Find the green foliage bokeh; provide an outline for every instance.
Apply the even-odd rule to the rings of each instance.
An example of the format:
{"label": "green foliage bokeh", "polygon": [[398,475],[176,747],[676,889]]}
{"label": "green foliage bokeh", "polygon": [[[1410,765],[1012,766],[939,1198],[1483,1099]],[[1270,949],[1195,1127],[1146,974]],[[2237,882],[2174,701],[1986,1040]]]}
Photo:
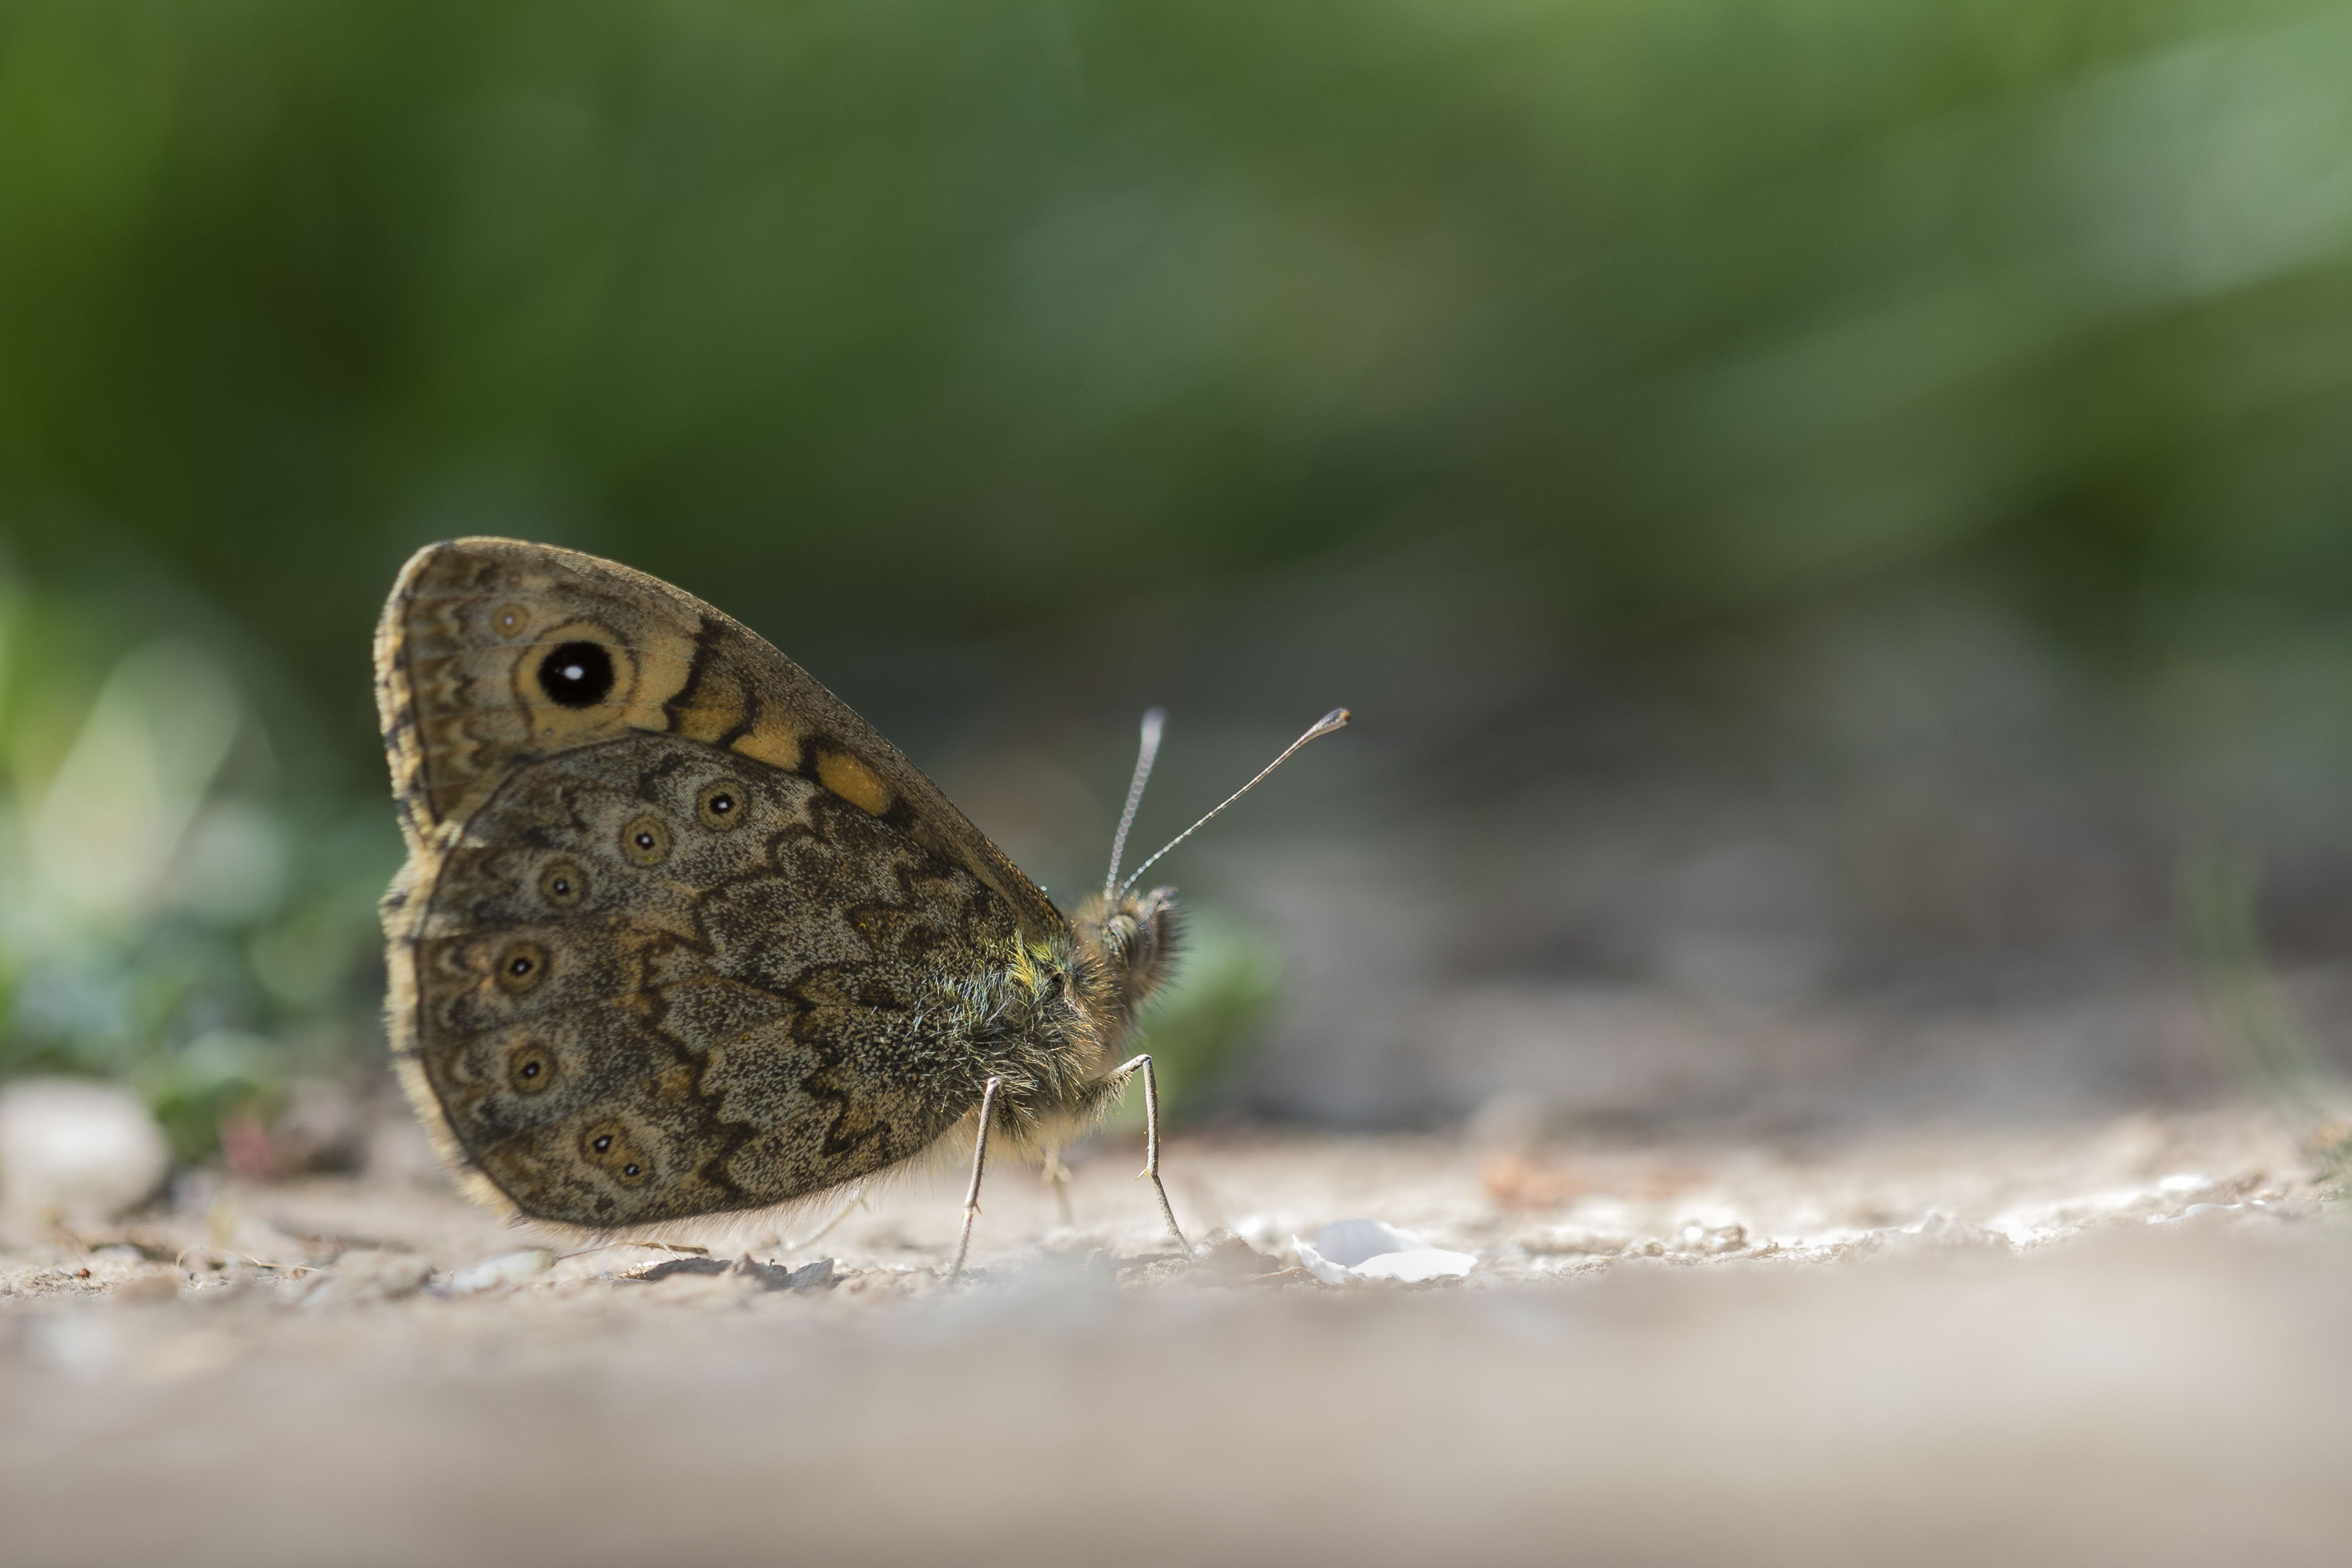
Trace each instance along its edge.
{"label": "green foliage bokeh", "polygon": [[[320,843],[376,796],[363,633],[400,559],[427,538],[490,530],[595,549],[698,590],[793,644],[1031,641],[1333,561],[1433,554],[1572,640],[1704,650],[1715,630],[1804,622],[1859,594],[1958,585],[2147,695],[2159,727],[2279,702],[2290,728],[2352,709],[2352,0],[0,0],[0,545],[44,627],[38,651],[73,676],[0,715],[26,823],[109,663],[159,626],[224,648],[268,716],[281,838]],[[139,1028],[185,1042],[213,1027],[285,1031],[323,1002],[236,1003],[319,905],[346,912],[315,964],[347,974],[383,847],[213,932],[206,1005]],[[8,1060],[106,1067],[130,1048],[110,1034],[28,1033],[18,1019]],[[147,951],[177,915],[106,950]]]}
{"label": "green foliage bokeh", "polygon": [[1278,7],[1167,0],[12,0],[0,6],[0,523],[31,567],[58,570],[134,544],[198,584],[327,689],[350,690],[360,624],[414,543],[468,528],[565,538],[687,581],[724,582],[795,624],[955,636],[1036,624],[1329,551],[1433,534],[1541,589],[1580,624],[1645,629],[1790,611],[1891,572],[1971,572],[2100,652],[2135,657],[2259,601],[2311,616],[2338,609],[2347,564],[2345,428],[2352,408],[2352,8],[2338,1],[1967,0],[1316,0]]}

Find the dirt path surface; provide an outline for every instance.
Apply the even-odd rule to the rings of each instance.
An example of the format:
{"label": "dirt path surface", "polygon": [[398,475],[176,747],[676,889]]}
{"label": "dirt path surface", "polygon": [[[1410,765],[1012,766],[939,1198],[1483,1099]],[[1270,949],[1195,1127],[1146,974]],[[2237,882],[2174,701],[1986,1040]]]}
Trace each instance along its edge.
{"label": "dirt path surface", "polygon": [[[1803,1151],[1705,1142],[1481,1153],[1450,1142],[1257,1137],[1176,1142],[1168,1158],[1178,1210],[1214,1249],[1189,1264],[1164,1239],[1124,1150],[1100,1151],[1078,1169],[1069,1228],[1033,1171],[997,1173],[963,1286],[940,1281],[959,1211],[951,1176],[871,1197],[814,1246],[748,1227],[697,1254],[627,1246],[568,1256],[467,1206],[402,1154],[357,1178],[180,1191],[177,1204],[101,1234],[14,1236],[0,1270],[0,1561],[310,1563],[841,1560],[886,1563],[1495,1562],[2340,1562],[2352,1507],[2339,1430],[2352,1391],[2352,1253],[2308,1155],[2273,1122],[2252,1113],[2111,1122],[2035,1133],[1912,1133]],[[1362,1215],[1477,1259],[1466,1279],[1438,1285],[1323,1284],[1292,1266],[1291,1237]]]}

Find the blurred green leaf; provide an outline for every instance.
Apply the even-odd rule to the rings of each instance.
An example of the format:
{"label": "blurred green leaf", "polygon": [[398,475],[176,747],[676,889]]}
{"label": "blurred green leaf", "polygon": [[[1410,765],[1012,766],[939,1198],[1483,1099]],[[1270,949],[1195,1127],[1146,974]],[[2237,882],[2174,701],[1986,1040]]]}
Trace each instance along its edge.
{"label": "blurred green leaf", "polygon": [[[1227,1073],[1241,1061],[1271,1024],[1284,991],[1285,965],[1273,938],[1213,909],[1186,908],[1184,942],[1174,981],[1146,1009],[1144,1048],[1152,1054],[1164,1118],[1175,1124],[1199,1113]],[[1116,1126],[1140,1130],[1145,1117],[1140,1085],[1131,1085],[1111,1122]]]}

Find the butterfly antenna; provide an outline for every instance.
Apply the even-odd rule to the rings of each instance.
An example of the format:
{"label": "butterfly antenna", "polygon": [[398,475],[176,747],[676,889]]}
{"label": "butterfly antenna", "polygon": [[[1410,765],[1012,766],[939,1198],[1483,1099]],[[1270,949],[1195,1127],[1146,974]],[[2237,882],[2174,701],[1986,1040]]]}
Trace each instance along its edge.
{"label": "butterfly antenna", "polygon": [[1151,866],[1254,788],[1307,743],[1344,727],[1351,716],[1348,709],[1337,707],[1309,728],[1244,786],[1136,868],[1135,872],[1115,890],[1121,894],[1133,886]]}
{"label": "butterfly antenna", "polygon": [[1124,847],[1156,758],[1167,715],[1164,708],[1154,706],[1143,714],[1139,754],[1122,815],[1116,833],[1105,885],[1106,899],[1115,896]]}

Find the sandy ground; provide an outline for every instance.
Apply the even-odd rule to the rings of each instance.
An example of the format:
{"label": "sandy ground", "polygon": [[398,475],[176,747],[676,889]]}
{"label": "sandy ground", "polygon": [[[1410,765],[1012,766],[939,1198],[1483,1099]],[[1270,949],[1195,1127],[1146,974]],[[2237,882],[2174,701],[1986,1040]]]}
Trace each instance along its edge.
{"label": "sandy ground", "polygon": [[[874,1196],[814,1246],[751,1228],[706,1256],[629,1246],[568,1257],[462,1203],[399,1142],[363,1176],[251,1187],[183,1182],[175,1203],[97,1234],[16,1234],[0,1260],[0,1560],[12,1563],[1066,1562],[2340,1563],[2352,1549],[2343,1414],[2352,1402],[2352,1249],[2309,1156],[2279,1124],[2253,1112],[2125,1119],[2042,1131],[1912,1131],[1809,1148],[1710,1143],[1553,1146],[1505,1155],[1448,1141],[1239,1136],[1176,1140],[1167,1155],[1178,1211],[1217,1251],[1188,1264],[1163,1240],[1128,1149],[1100,1149],[1077,1168],[1068,1227],[1033,1171],[995,1171],[966,1284],[940,1282],[961,1196],[950,1176]],[[1467,1279],[1441,1286],[1324,1285],[1291,1268],[1290,1237],[1349,1216],[1373,1216],[1478,1258]]]}

